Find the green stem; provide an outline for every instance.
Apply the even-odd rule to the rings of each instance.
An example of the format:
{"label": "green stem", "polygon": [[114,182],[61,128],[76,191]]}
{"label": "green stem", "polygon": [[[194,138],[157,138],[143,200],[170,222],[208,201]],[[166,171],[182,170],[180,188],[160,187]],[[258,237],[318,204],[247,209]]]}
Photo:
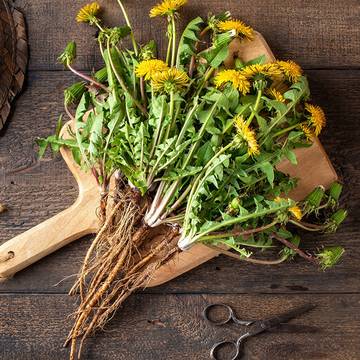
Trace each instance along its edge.
{"label": "green stem", "polygon": [[315,258],[312,256],[307,254],[296,246],[296,245],[289,241],[281,237],[275,233],[274,233],[270,236],[273,238],[279,241],[287,247],[291,249],[299,255],[308,261],[316,265],[319,265],[319,261]]}
{"label": "green stem", "polygon": [[169,113],[170,121],[167,127],[165,137],[162,141],[164,143],[168,138],[170,134],[171,129],[173,124],[174,118],[174,110],[175,104],[174,97],[174,93],[175,92],[171,91],[170,96],[170,106]]}
{"label": "green stem", "polygon": [[160,220],[158,223],[159,225],[164,224],[173,223],[177,223],[184,219],[184,213],[180,214],[179,214],[175,216],[167,218],[164,220]]}
{"label": "green stem", "polygon": [[113,62],[110,50],[109,42],[108,40],[107,48],[109,60],[112,70],[114,73],[123,91],[127,93],[131,98],[135,105],[146,117],[147,115],[147,111],[143,105],[139,102],[129,90],[126,85],[124,81],[116,69]]}
{"label": "green stem", "polygon": [[133,29],[124,6],[123,5],[121,0],[117,0],[123,14],[125,21],[127,25],[130,29],[131,30],[130,35],[134,51],[135,55],[138,56],[138,49],[136,41],[134,36]]}
{"label": "green stem", "polygon": [[251,123],[258,110],[259,107],[262,94],[262,90],[258,90],[256,101],[253,109],[247,121],[247,122],[248,127]]}
{"label": "green stem", "polygon": [[170,38],[169,39],[167,50],[166,60],[166,64],[170,65],[169,62],[170,62],[171,52],[171,48],[172,42]]}
{"label": "green stem", "polygon": [[197,235],[193,238],[193,242],[194,242],[208,234],[222,228],[244,222],[254,218],[263,217],[277,212],[283,210],[287,209],[290,205],[283,205],[278,207],[270,209],[267,209],[260,211],[252,213],[227,220],[226,220],[211,227],[205,231]]}
{"label": "green stem", "polygon": [[[149,216],[149,225],[156,223],[158,219],[162,214],[168,203],[174,194],[179,184],[179,180],[176,180],[169,188],[155,213]],[[208,122],[212,117],[215,111],[218,104],[219,100],[217,100],[211,109],[207,118],[204,122],[201,128],[196,142],[191,147],[182,167],[184,170],[191,160],[194,154],[198,147],[199,143],[205,132]]]}
{"label": "green stem", "polygon": [[323,231],[326,228],[323,226],[318,225],[318,226],[311,224],[305,224],[301,222],[299,222],[295,220],[289,220],[289,222],[303,229],[308,231],[315,232]]}
{"label": "green stem", "polygon": [[156,147],[158,144],[159,137],[161,128],[162,121],[164,116],[165,106],[165,97],[163,97],[162,100],[161,110],[158,121],[157,120],[156,129],[154,135],[151,149],[150,154],[150,160],[151,160],[154,154]]}
{"label": "green stem", "polygon": [[71,71],[78,76],[89,82],[97,87],[101,88],[102,89],[106,92],[110,92],[108,88],[104,85],[97,81],[91,77],[84,74],[80,72],[75,69],[68,63],[67,66],[69,69]]}
{"label": "green stem", "polygon": [[182,168],[185,169],[186,167],[189,163],[198,147],[199,143],[203,136],[205,132],[207,125],[209,121],[213,116],[219,101],[219,98],[214,104],[211,109],[207,118],[204,122],[199,132],[197,140],[192,146],[187,156]]}
{"label": "green stem", "polygon": [[303,95],[305,90],[303,90],[297,98],[288,105],[287,110],[276,119],[270,126],[266,132],[263,136],[264,138],[260,145],[260,146],[264,144],[267,136],[276,125],[280,122],[281,122],[284,117],[295,107],[299,100]]}
{"label": "green stem", "polygon": [[173,144],[173,142],[169,142],[169,143],[164,149],[162,153],[158,157],[154,166],[153,166],[148,178],[148,186],[150,186],[153,180],[153,179],[157,172],[158,171],[157,168],[162,159],[172,146]]}
{"label": "green stem", "polygon": [[294,124],[296,125],[291,126],[277,132],[273,135],[272,134],[272,138],[278,137],[279,136],[289,131],[290,131],[299,126],[299,124]]}
{"label": "green stem", "polygon": [[217,246],[213,246],[205,244],[205,246],[206,246],[219,252],[230,257],[247,262],[260,265],[277,265],[283,262],[287,259],[287,256],[282,256],[281,258],[274,260],[270,260],[256,259],[249,257],[250,258],[245,257],[241,257],[238,255],[222,248]]}
{"label": "green stem", "polygon": [[176,56],[176,24],[174,15],[172,12],[171,16],[172,32],[172,52],[171,65],[172,67],[175,66]]}
{"label": "green stem", "polygon": [[190,185],[183,191],[181,195],[176,201],[170,208],[170,209],[166,211],[166,213],[160,218],[162,219],[166,219],[167,216],[178,208],[186,198],[187,196],[190,192],[192,188],[192,184],[188,184]]}
{"label": "green stem", "polygon": [[200,87],[197,91],[195,96],[199,96],[199,95],[207,82],[210,78],[214,72],[215,70],[215,68],[212,68],[211,66],[211,68],[207,70],[206,74],[202,83]]}
{"label": "green stem", "polygon": [[[223,134],[226,134],[229,129],[233,126],[235,119],[234,120],[229,122],[229,123],[225,128],[223,131]],[[236,114],[237,116],[241,116],[248,108],[250,105],[251,104],[246,104],[239,113]]]}
{"label": "green stem", "polygon": [[[177,140],[175,146],[177,146],[181,143],[190,124],[192,120],[193,116],[195,112],[198,108],[198,97],[197,96],[194,100],[194,104],[190,111],[188,113],[185,121],[182,127]],[[201,107],[201,103],[200,105],[199,107]]]}
{"label": "green stem", "polygon": [[[193,198],[195,198],[200,187],[206,181],[207,177],[219,164],[213,164],[211,168],[210,165],[215,158],[219,156],[220,151],[224,149],[223,147],[210,161],[209,161],[201,172],[197,177],[195,180],[189,196],[188,198],[186,210],[186,214],[184,222],[184,228],[186,229],[188,225],[189,221],[189,216],[190,210],[192,207]],[[207,172],[204,170],[208,169],[208,171]]]}
{"label": "green stem", "polygon": [[234,231],[223,233],[215,233],[217,234],[202,236],[201,241],[213,240],[226,238],[229,237],[237,237],[250,235],[255,233],[262,232],[272,227],[278,223],[276,220],[274,221],[261,227],[246,230],[242,230]]}

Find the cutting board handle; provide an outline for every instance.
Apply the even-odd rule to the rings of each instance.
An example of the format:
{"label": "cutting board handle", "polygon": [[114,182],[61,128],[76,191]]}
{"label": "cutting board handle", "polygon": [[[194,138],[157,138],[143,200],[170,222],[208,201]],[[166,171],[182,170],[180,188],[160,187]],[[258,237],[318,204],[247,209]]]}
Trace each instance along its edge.
{"label": "cutting board handle", "polygon": [[0,279],[9,278],[19,271],[30,265],[60,248],[81,237],[96,232],[98,223],[93,211],[97,206],[97,198],[88,194],[82,194],[72,206],[49,219],[6,242],[0,246]]}

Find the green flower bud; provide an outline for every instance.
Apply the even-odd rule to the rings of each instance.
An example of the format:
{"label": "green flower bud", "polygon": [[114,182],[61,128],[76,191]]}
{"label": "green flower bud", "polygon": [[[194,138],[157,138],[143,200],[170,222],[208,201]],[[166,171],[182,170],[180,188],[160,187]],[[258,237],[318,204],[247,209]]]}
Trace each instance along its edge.
{"label": "green flower bud", "polygon": [[264,76],[265,75],[260,74],[256,74],[254,78],[255,80],[253,86],[257,91],[262,91],[266,88],[267,84],[267,82]]}
{"label": "green flower bud", "polygon": [[320,206],[320,205],[325,193],[325,190],[323,186],[319,186],[313,190],[306,198],[305,200],[307,204],[311,209],[315,209]]}
{"label": "green flower bud", "polygon": [[120,41],[131,33],[131,30],[129,26],[124,26],[122,27],[116,27],[109,29],[109,36],[111,45],[113,46],[117,45]]}
{"label": "green flower bud", "polygon": [[344,253],[346,251],[341,247],[332,247],[328,248],[324,248],[318,255],[317,253],[317,257],[323,270],[324,270],[333,266],[338,262]]}
{"label": "green flower bud", "polygon": [[344,221],[347,216],[347,211],[343,209],[340,209],[334,213],[327,222],[326,225],[326,232],[335,232],[342,222]]}
{"label": "green flower bud", "polygon": [[242,59],[236,58],[235,61],[235,69],[237,69],[237,70],[242,68],[244,65],[244,63],[240,60]]}
{"label": "green flower bud", "polygon": [[331,186],[329,190],[329,194],[331,198],[335,200],[337,202],[339,200],[342,190],[342,185],[337,182],[334,182]]}
{"label": "green flower bud", "polygon": [[347,216],[347,211],[343,209],[339,209],[338,211],[334,213],[331,217],[331,221],[332,219],[336,224],[338,226],[344,221]]}
{"label": "green flower bud", "polygon": [[107,80],[107,71],[106,67],[103,68],[97,71],[94,75],[95,78],[98,82],[103,83]]}
{"label": "green flower bud", "polygon": [[76,57],[76,44],[74,41],[70,41],[67,45],[65,49],[62,54],[58,57],[59,62],[63,64],[65,66],[71,65],[75,59]]}
{"label": "green flower bud", "polygon": [[86,88],[85,83],[83,82],[77,82],[72,85],[66,89],[64,91],[64,102],[66,106],[73,104],[79,101],[84,92]]}
{"label": "green flower bud", "polygon": [[229,207],[234,210],[238,210],[241,205],[241,203],[240,199],[236,197],[236,198],[233,199],[230,204]]}
{"label": "green flower bud", "polygon": [[153,40],[151,40],[148,44],[144,45],[141,50],[140,57],[143,60],[150,60],[155,58],[156,56],[157,49],[156,42]]}

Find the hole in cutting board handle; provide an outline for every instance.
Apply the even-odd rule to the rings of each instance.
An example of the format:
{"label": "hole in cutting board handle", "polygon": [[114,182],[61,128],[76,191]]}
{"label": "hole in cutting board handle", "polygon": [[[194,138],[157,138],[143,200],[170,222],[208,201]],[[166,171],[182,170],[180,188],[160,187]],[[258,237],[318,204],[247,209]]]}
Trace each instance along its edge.
{"label": "hole in cutting board handle", "polygon": [[14,251],[8,251],[7,255],[2,257],[0,257],[0,262],[5,262],[15,257],[15,255]]}

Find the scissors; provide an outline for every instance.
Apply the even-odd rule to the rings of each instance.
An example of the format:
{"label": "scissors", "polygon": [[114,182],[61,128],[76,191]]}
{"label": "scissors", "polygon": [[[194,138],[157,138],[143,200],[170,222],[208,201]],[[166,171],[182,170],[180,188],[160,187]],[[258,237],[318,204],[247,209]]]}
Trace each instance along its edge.
{"label": "scissors", "polygon": [[[242,353],[243,345],[245,339],[255,336],[272,328],[282,323],[285,323],[298,316],[315,308],[315,306],[311,304],[306,304],[270,318],[262,320],[240,320],[236,315],[233,309],[228,305],[220,303],[214,303],[216,304],[211,304],[205,307],[203,311],[203,318],[214,325],[219,326],[232,322],[238,325],[249,327],[248,331],[241,335],[236,341],[227,340],[215,343],[212,347],[210,353],[210,359],[218,360],[218,354],[221,348],[229,347],[229,346],[233,348],[232,357],[228,360],[234,360],[239,358]],[[218,318],[216,318],[212,315],[216,309],[221,310],[222,315]]]}

